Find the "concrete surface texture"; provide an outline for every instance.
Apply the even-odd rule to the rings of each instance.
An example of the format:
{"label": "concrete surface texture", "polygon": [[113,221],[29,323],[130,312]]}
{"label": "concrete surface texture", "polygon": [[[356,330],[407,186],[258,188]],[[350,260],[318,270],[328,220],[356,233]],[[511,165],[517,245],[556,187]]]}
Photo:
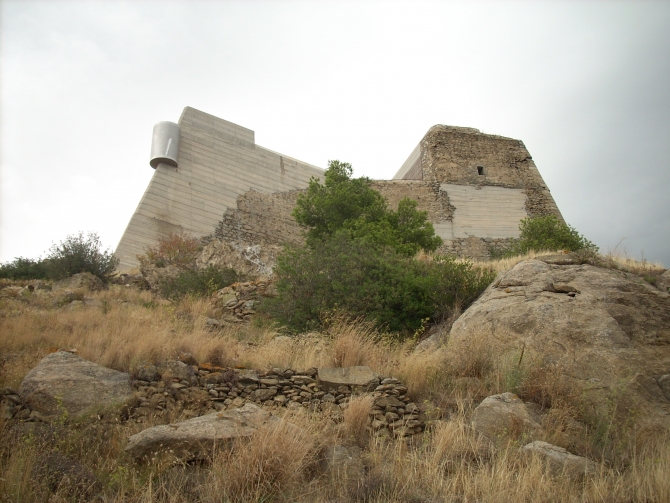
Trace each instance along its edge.
{"label": "concrete surface texture", "polygon": [[253,131],[186,106],[178,122],[181,132],[178,153],[178,167],[161,162],[156,166],[154,174],[114,253],[120,260],[119,270],[127,270],[138,266],[137,255],[144,253],[145,247],[154,245],[158,239],[172,233],[186,232],[198,237],[212,234],[228,208],[237,208],[237,198],[252,190],[265,194],[305,188],[311,176],[321,177],[324,170],[261,147],[255,144]]}
{"label": "concrete surface texture", "polygon": [[[163,163],[157,165],[155,173],[115,252],[121,261],[121,270],[137,266],[136,256],[158,239],[172,232],[186,232],[209,241],[216,239],[244,246],[294,244],[302,243],[302,233],[291,215],[297,196],[307,185],[311,176],[322,177],[323,171],[319,168],[263,148],[255,144],[253,131],[187,107],[178,122],[181,130],[177,168]],[[544,215],[562,216],[529,153],[521,141],[482,133],[476,129],[439,125],[432,127],[412,152],[391,181],[373,181],[372,186],[386,197],[391,208],[396,208],[401,199],[409,197],[417,201],[419,209],[427,211],[431,222],[444,242],[439,252],[474,258],[487,258],[491,246],[503,246],[519,234],[518,224],[523,218]]]}

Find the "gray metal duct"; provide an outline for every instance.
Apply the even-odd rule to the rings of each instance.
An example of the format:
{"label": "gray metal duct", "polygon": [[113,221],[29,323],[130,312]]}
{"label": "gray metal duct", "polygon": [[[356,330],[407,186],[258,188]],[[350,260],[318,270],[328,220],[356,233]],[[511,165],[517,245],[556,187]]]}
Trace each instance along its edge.
{"label": "gray metal duct", "polygon": [[180,126],[174,122],[164,121],[156,124],[153,129],[153,134],[151,150],[150,164],[154,169],[161,163],[165,163],[177,167],[178,165],[178,157],[180,134]]}

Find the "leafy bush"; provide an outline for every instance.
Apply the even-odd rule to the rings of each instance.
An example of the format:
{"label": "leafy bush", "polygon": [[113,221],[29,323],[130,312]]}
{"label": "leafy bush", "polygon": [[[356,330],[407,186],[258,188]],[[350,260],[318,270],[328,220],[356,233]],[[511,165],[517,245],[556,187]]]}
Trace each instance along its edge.
{"label": "leafy bush", "polygon": [[159,292],[164,298],[173,299],[177,299],[189,295],[197,296],[200,295],[210,295],[214,292],[231,284],[240,280],[242,278],[233,269],[209,265],[207,268],[199,270],[193,269],[188,269],[181,272],[175,277],[163,277],[160,282],[158,288]]}
{"label": "leafy bush", "polygon": [[299,197],[293,215],[298,223],[308,229],[306,246],[286,249],[278,258],[274,271],[277,278],[278,298],[264,300],[260,308],[295,332],[320,326],[322,315],[337,311],[353,318],[367,319],[379,327],[406,335],[422,328],[427,320],[448,315],[455,309],[470,304],[493,279],[493,273],[444,257],[432,262],[422,262],[411,258],[420,250],[433,251],[443,242],[435,234],[426,212],[417,210],[417,202],[403,198],[396,211],[390,210],[383,196],[371,188],[368,178],[352,179],[351,164],[330,160],[323,185],[313,177],[306,192]]}
{"label": "leafy bush", "polygon": [[433,226],[428,220],[426,211],[417,211],[417,202],[406,198],[401,200],[396,211],[388,209],[386,201],[382,195],[370,187],[370,180],[364,177],[352,179],[352,165],[338,161],[329,161],[329,166],[324,175],[326,181],[323,185],[315,178],[311,179],[307,191],[299,196],[293,215],[300,225],[307,228],[307,246],[316,246],[318,242],[346,229],[351,238],[365,240],[369,246],[394,248],[397,253],[407,256],[411,256],[421,249],[433,252],[442,242],[441,238],[435,235]]}
{"label": "leafy bush", "polygon": [[519,226],[521,233],[520,237],[514,241],[504,255],[509,257],[523,254],[533,251],[549,250],[554,251],[563,250],[574,251],[585,250],[597,253],[598,247],[587,239],[572,227],[564,223],[554,215],[523,219]]}
{"label": "leafy bush", "polygon": [[62,279],[83,272],[89,272],[106,282],[114,272],[119,261],[109,249],[102,251],[102,244],[96,232],[89,232],[86,236],[81,232],[75,235],[70,235],[60,243],[51,247],[48,255],[43,263],[46,268],[47,276],[52,279]]}
{"label": "leafy bush", "polygon": [[168,265],[173,265],[179,267],[192,267],[201,249],[200,243],[198,239],[185,233],[171,233],[167,236],[159,239],[154,246],[145,248],[145,254],[136,256],[142,266],[152,265],[158,267],[165,267]]}
{"label": "leafy bush", "polygon": [[0,265],[0,278],[6,278],[15,280],[28,279],[43,279],[47,278],[47,271],[44,262],[40,259],[34,260],[17,256],[14,261],[5,263]]}
{"label": "leafy bush", "polygon": [[341,311],[352,317],[359,317],[373,321],[377,326],[407,335],[421,328],[425,320],[443,315],[457,306],[464,307],[473,301],[492,280],[494,275],[467,264],[458,264],[451,259],[445,258],[432,262],[423,262],[402,256],[391,248],[377,248],[370,246],[363,239],[354,239],[346,232],[338,232],[330,238],[313,243],[312,247],[289,248],[279,257],[274,271],[277,278],[278,297],[264,300],[260,308],[295,332],[307,330],[320,326],[322,314],[334,311]]}

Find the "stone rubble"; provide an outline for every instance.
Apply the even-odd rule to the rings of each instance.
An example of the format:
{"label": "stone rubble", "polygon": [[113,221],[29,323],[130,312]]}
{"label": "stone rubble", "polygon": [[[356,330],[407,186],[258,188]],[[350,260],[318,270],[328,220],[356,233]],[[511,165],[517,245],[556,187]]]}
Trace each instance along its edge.
{"label": "stone rubble", "polygon": [[225,326],[229,324],[244,323],[251,320],[252,315],[256,313],[254,309],[255,304],[263,297],[274,295],[271,288],[272,284],[269,279],[260,279],[253,281],[235,283],[218,291],[213,294],[211,302],[214,314],[218,318],[211,318],[207,320],[207,325],[213,328]]}
{"label": "stone rubble", "polygon": [[[136,378],[152,376],[155,380],[150,381],[138,379],[134,381],[135,396],[126,412],[129,419],[143,423],[148,416],[168,416],[171,411],[177,410],[196,416],[209,412],[238,408],[247,403],[253,403],[270,410],[281,408],[304,407],[314,411],[327,411],[334,418],[339,420],[351,397],[367,390],[375,401],[368,420],[368,429],[378,435],[408,436],[420,433],[426,428],[424,415],[419,406],[407,397],[407,388],[396,379],[377,376],[370,386],[361,388],[356,380],[342,382],[336,387],[319,381],[319,374],[323,369],[312,368],[302,372],[292,369],[272,369],[262,373],[254,370],[218,367],[207,363],[191,366],[178,362],[192,370],[193,374],[181,373],[177,375],[173,369],[184,368],[171,361],[159,367],[149,364],[141,365],[135,373]],[[350,375],[373,374],[368,367],[356,367],[354,372],[346,368],[344,373]],[[158,380],[158,367],[164,369]]]}

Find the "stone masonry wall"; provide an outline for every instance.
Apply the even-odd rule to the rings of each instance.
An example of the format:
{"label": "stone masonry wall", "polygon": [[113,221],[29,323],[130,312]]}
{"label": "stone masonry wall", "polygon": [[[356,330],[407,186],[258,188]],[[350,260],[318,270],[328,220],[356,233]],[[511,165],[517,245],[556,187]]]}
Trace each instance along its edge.
{"label": "stone masonry wall", "polygon": [[[521,141],[499,136],[482,134],[476,129],[445,126],[435,126],[429,130],[420,143],[420,154],[404,178],[387,181],[372,181],[372,188],[378,191],[387,199],[390,208],[397,209],[400,200],[407,197],[417,201],[419,210],[426,211],[443,243],[437,252],[478,259],[487,259],[491,248],[504,249],[518,233],[518,222],[521,218],[552,214],[562,219],[560,212],[525,146]],[[291,215],[300,190],[267,194],[251,190],[238,197],[236,208],[228,208],[213,235],[208,237],[242,245],[266,245],[299,244],[304,242],[303,232]]]}
{"label": "stone masonry wall", "polygon": [[252,190],[237,198],[237,208],[228,208],[217,226],[213,235],[204,240],[209,241],[213,237],[222,241],[253,245],[270,245],[299,244],[303,243],[302,230],[295,221],[291,214],[296,204],[297,197],[301,190],[296,190],[269,194],[265,194]]}
{"label": "stone masonry wall", "polygon": [[526,195],[526,209],[528,216],[533,217],[552,214],[562,219],[561,214],[528,151],[522,141],[495,135],[483,134],[476,129],[445,126],[433,126],[421,141],[421,162],[423,173],[423,180],[449,184],[472,186],[493,186],[523,189]]}

